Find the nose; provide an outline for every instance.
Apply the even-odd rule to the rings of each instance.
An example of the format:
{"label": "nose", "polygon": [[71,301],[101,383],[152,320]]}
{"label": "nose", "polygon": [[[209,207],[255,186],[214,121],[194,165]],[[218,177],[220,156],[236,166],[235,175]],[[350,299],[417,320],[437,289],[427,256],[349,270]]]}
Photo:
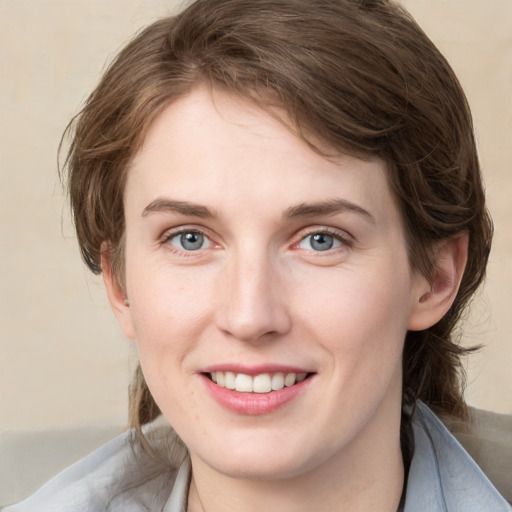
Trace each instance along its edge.
{"label": "nose", "polygon": [[246,256],[240,254],[227,264],[222,274],[219,289],[217,308],[217,325],[225,333],[241,341],[248,342],[260,342],[264,339],[272,339],[289,331],[291,327],[291,319],[282,287],[277,265],[272,263],[265,254]]}

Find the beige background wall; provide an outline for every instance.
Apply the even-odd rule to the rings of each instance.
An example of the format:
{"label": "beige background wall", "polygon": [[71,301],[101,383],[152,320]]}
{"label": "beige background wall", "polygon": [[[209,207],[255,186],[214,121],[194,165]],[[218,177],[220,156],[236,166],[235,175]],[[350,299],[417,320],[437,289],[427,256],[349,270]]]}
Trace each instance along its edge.
{"label": "beige background wall", "polygon": [[[15,484],[21,477],[7,468],[5,446],[12,447],[15,433],[70,431],[85,427],[118,429],[126,423],[127,393],[132,348],[121,336],[109,310],[100,279],[89,277],[79,258],[56,168],[56,155],[61,132],[98,79],[107,59],[139,28],[160,15],[170,13],[177,2],[155,0],[0,0],[0,451],[4,445],[4,466],[0,465],[0,503],[15,499],[25,490]],[[487,284],[477,304],[465,338],[469,344],[485,342],[486,347],[469,365],[468,401],[478,406],[512,414],[512,142],[512,0],[409,0],[404,2],[455,68],[472,104],[491,210],[495,217],[496,235]]]}

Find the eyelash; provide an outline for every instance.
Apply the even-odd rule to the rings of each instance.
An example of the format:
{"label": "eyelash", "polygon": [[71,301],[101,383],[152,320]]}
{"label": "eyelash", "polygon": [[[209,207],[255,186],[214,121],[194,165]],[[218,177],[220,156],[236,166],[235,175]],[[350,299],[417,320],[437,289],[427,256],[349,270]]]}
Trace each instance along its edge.
{"label": "eyelash", "polygon": [[178,254],[181,256],[190,257],[197,256],[197,253],[201,252],[203,248],[200,248],[196,250],[191,250],[181,249],[175,246],[170,243],[172,239],[181,235],[188,234],[192,234],[199,235],[203,236],[205,240],[209,243],[208,247],[212,245],[215,245],[211,238],[204,230],[196,228],[180,228],[180,229],[173,231],[165,233],[162,240],[162,245],[166,245],[166,247],[174,253]]}
{"label": "eyelash", "polygon": [[[185,227],[165,234],[162,240],[162,244],[166,245],[171,251],[182,256],[189,257],[197,256],[203,250],[210,247],[215,244],[205,230],[197,228],[187,228]],[[344,250],[353,246],[353,241],[350,236],[341,234],[338,230],[323,227],[316,229],[309,229],[300,233],[298,241],[292,244],[292,247],[301,250],[299,245],[309,237],[316,235],[326,235],[332,237],[342,245],[324,250],[304,249],[319,255],[327,255],[331,254],[335,251]],[[172,239],[184,234],[194,234],[202,236],[208,242],[208,246],[193,250],[180,249],[170,243]]]}
{"label": "eyelash", "polygon": [[323,251],[310,249],[310,251],[316,254],[321,255],[325,252],[325,255],[331,254],[335,251],[350,248],[353,246],[353,240],[347,235],[343,235],[337,230],[324,227],[316,229],[309,229],[305,232],[301,233],[299,241],[294,244],[295,248],[296,247],[305,240],[309,237],[316,235],[326,235],[332,237],[337,241],[340,242],[341,246]]}

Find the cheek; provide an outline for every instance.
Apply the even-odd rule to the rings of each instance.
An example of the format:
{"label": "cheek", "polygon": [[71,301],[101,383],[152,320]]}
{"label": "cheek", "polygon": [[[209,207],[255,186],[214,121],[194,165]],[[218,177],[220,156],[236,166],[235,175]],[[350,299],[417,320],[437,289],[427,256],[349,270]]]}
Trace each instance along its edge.
{"label": "cheek", "polygon": [[190,365],[190,354],[196,350],[203,330],[198,319],[197,308],[201,306],[196,299],[195,308],[191,306],[192,295],[183,290],[173,289],[172,297],[168,297],[167,288],[162,284],[153,286],[153,294],[139,293],[133,308],[134,324],[137,337],[136,341],[139,360],[147,384],[156,402],[165,416],[177,430],[182,431],[181,424],[184,418],[198,419],[199,413],[193,389],[188,385],[189,379],[194,373]]}
{"label": "cheek", "polygon": [[137,349],[142,368],[149,386],[154,394],[158,396],[158,389],[164,389],[187,368],[186,359],[189,354],[194,351],[211,321],[211,303],[205,290],[198,294],[198,284],[163,269],[153,272],[147,271],[141,272],[127,284],[130,295],[132,318],[136,336]]}
{"label": "cheek", "polygon": [[402,272],[393,272],[393,268],[372,270],[369,265],[365,272],[345,271],[332,276],[320,292],[310,293],[316,288],[309,286],[310,292],[301,294],[310,298],[303,305],[303,320],[308,329],[313,332],[333,358],[333,364],[343,368],[343,373],[352,372],[359,378],[357,371],[362,375],[368,375],[368,371],[378,371],[385,367],[390,371],[401,357],[409,313],[409,278]]}
{"label": "cheek", "polygon": [[178,343],[182,340],[182,336],[172,336],[172,333],[178,334],[182,331],[186,332],[195,330],[204,319],[211,303],[207,284],[208,280],[198,272],[191,274],[190,270],[181,272],[164,265],[153,265],[157,268],[147,268],[141,271],[131,273],[133,278],[127,282],[130,299],[132,305],[134,325],[140,342],[158,345],[162,343],[166,344],[170,342]]}

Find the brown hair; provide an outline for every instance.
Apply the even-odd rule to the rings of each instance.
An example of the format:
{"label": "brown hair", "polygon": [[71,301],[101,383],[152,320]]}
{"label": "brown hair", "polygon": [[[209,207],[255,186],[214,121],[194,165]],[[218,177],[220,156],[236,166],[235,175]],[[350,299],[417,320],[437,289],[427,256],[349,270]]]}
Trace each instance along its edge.
{"label": "brown hair", "polygon": [[[287,125],[312,146],[319,140],[335,150],[361,156],[376,155],[387,162],[390,182],[404,221],[412,269],[432,278],[435,262],[431,252],[436,242],[466,230],[469,234],[469,257],[458,295],[447,316],[428,330],[407,333],[404,352],[404,392],[422,400],[438,412],[465,417],[461,357],[467,350],[458,345],[454,330],[463,310],[483,279],[492,237],[492,225],[485,203],[470,111],[461,87],[445,59],[402,6],[386,0],[199,0],[175,17],[165,18],[149,26],[121,51],[68,130],[73,133],[67,160],[68,184],[79,243],[84,260],[93,272],[100,273],[101,245],[107,243],[112,253],[114,272],[123,284],[123,242],[124,224],[123,195],[127,165],[142,144],[148,126],[164,107],[202,82],[246,97],[275,114],[275,107],[285,108]],[[132,390],[131,422],[138,429],[160,413],[138,369]]]}

